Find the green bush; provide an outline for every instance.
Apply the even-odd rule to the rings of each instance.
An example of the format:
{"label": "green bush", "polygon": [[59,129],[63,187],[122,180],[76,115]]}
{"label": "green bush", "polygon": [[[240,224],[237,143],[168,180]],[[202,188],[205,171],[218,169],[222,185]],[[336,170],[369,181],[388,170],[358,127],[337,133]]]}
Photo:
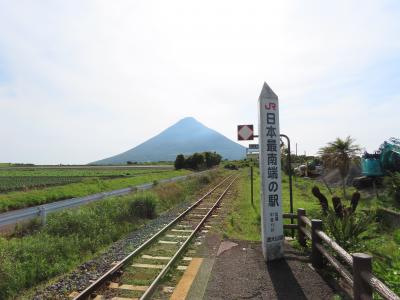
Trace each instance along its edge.
{"label": "green bush", "polygon": [[238,168],[235,164],[231,163],[229,163],[224,166],[225,169],[234,170],[238,170]]}
{"label": "green bush", "polygon": [[[393,235],[394,236],[394,240],[396,243],[400,245],[400,229],[399,229],[395,231]],[[400,251],[400,248],[399,249]]]}
{"label": "green bush", "polygon": [[144,219],[152,219],[156,217],[156,208],[157,198],[152,194],[146,193],[141,194],[136,196],[134,201],[130,203],[130,211],[133,216]]}
{"label": "green bush", "polygon": [[333,210],[329,208],[326,212],[322,217],[324,225],[324,229],[329,235],[333,237],[335,241],[345,249],[348,250],[357,249],[359,245],[360,240],[368,236],[368,234],[376,229],[375,214],[370,212],[369,213],[362,211],[364,212],[350,214],[346,214],[340,219]]}
{"label": "green bush", "polygon": [[395,172],[386,177],[385,178],[384,182],[389,196],[393,197],[394,200],[400,203],[400,172]]}
{"label": "green bush", "polygon": [[208,184],[212,181],[211,180],[210,176],[206,175],[200,175],[202,176],[198,177],[198,180],[199,184],[204,185]]}

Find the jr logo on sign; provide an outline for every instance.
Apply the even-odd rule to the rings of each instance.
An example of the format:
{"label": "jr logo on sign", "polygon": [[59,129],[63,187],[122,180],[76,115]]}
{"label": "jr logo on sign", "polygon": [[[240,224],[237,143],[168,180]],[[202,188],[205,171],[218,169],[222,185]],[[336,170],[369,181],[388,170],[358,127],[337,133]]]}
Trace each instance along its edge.
{"label": "jr logo on sign", "polygon": [[267,104],[265,104],[265,109],[268,110],[276,110],[276,104],[271,102]]}

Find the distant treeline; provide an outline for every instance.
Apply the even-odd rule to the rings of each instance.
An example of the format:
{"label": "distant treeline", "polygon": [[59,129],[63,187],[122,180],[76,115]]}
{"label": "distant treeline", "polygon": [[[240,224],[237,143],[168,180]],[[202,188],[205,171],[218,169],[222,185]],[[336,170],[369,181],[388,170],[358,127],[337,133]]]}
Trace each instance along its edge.
{"label": "distant treeline", "polygon": [[182,154],[177,155],[174,165],[176,170],[183,169],[189,169],[198,170],[207,169],[217,165],[221,162],[222,156],[215,152],[205,152],[201,153],[195,153],[191,155],[186,157]]}

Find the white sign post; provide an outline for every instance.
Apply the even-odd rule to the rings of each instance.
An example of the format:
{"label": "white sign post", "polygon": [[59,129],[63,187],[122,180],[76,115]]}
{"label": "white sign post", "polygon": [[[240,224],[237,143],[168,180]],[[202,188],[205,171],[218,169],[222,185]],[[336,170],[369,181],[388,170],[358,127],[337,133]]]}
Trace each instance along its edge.
{"label": "white sign post", "polygon": [[259,98],[259,158],[261,177],[261,192],[262,244],[263,254],[266,261],[278,259],[283,257],[283,243],[284,239],[282,211],[281,174],[280,143],[279,114],[278,97],[265,82]]}

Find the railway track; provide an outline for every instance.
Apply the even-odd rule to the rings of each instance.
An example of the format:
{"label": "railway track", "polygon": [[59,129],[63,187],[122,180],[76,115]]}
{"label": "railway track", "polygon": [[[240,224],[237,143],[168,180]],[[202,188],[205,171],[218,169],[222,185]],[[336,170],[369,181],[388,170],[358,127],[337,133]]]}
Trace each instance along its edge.
{"label": "railway track", "polygon": [[123,259],[113,265],[110,269],[83,291],[75,295],[74,300],[90,299],[99,300],[111,299],[118,300],[150,299],[155,293],[158,299],[169,298],[174,287],[161,287],[160,283],[167,274],[179,274],[184,272],[192,260],[191,255],[183,256],[193,239],[201,230],[206,231],[205,223],[209,218],[218,215],[213,215],[214,210],[219,206],[221,201],[237,178],[232,175],[224,179],[199,199],[191,206]]}

